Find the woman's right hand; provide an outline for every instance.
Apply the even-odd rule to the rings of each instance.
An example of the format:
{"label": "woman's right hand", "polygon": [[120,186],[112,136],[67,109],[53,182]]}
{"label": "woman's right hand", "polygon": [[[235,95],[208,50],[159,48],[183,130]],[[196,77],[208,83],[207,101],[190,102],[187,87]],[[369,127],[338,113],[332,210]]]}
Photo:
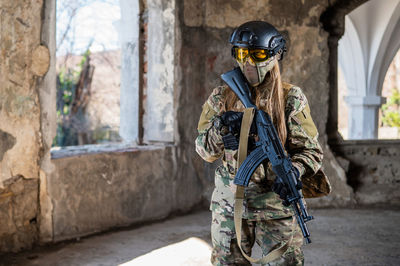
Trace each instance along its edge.
{"label": "woman's right hand", "polygon": [[243,115],[243,112],[227,111],[221,115],[221,120],[223,124],[224,125],[228,127],[229,132],[236,136],[240,135],[241,124]]}

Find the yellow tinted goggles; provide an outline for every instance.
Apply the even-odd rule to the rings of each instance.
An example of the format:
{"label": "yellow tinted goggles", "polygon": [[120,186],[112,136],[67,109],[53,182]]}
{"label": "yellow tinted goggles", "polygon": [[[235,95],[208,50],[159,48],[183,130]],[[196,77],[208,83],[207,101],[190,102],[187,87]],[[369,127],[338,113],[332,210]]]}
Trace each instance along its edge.
{"label": "yellow tinted goggles", "polygon": [[261,62],[269,59],[271,56],[268,50],[266,49],[252,49],[237,47],[233,47],[233,55],[236,60],[241,63],[245,63],[248,57],[249,57],[255,62]]}

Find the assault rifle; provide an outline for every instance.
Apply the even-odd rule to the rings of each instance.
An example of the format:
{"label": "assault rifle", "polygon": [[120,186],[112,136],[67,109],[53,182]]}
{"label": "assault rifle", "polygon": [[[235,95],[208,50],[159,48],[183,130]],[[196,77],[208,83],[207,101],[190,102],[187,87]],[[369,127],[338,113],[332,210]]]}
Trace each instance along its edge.
{"label": "assault rifle", "polygon": [[313,219],[313,216],[309,216],[303,201],[303,196],[301,190],[301,184],[297,180],[295,173],[296,170],[292,164],[290,157],[286,154],[278,135],[269,115],[265,112],[257,109],[256,105],[252,103],[249,89],[247,81],[239,67],[220,75],[223,80],[236,94],[246,108],[255,108],[255,114],[254,118],[257,126],[258,141],[256,143],[256,147],[247,157],[240,166],[235,176],[234,183],[241,186],[248,186],[251,177],[257,168],[264,161],[268,159],[272,166],[272,169],[276,175],[277,181],[282,183],[288,188],[288,195],[284,202],[287,206],[291,205],[295,213],[297,221],[301,229],[307,244],[311,243],[309,231],[305,223]]}

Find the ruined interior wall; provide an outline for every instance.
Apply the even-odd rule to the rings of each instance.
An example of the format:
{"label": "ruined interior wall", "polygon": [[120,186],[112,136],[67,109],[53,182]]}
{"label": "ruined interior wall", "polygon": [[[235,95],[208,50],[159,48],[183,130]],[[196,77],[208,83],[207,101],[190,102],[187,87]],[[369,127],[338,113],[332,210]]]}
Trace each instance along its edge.
{"label": "ruined interior wall", "polygon": [[355,190],[355,197],[358,204],[365,205],[375,205],[400,206],[400,141],[388,140],[386,141],[373,142],[369,141],[347,141],[342,143],[338,143],[332,147],[335,151],[336,155],[339,156],[342,165],[346,171],[349,183]]}
{"label": "ruined interior wall", "polygon": [[[332,182],[333,190],[331,195],[322,199],[310,200],[310,204],[316,206],[342,206],[353,202],[352,190],[346,183],[345,173],[338,163],[327,144],[326,125],[328,117],[329,97],[329,63],[328,32],[324,31],[320,22],[320,16],[328,6],[328,2],[314,1],[279,1],[275,0],[263,1],[210,1],[188,1],[183,2],[182,13],[182,37],[181,62],[184,92],[184,103],[194,102],[193,106],[184,105],[183,112],[186,118],[188,130],[186,136],[192,143],[197,133],[195,129],[201,110],[201,105],[216,85],[222,84],[219,75],[231,69],[234,65],[230,53],[229,37],[234,28],[249,20],[262,20],[267,21],[274,25],[285,34],[288,40],[288,52],[282,63],[283,80],[301,87],[307,96],[310,103],[312,115],[320,133],[320,142],[324,148],[325,156],[323,168]],[[201,170],[208,185],[208,194],[212,189],[213,184],[209,175],[215,166],[204,162]],[[188,120],[187,114],[192,114]],[[210,194],[204,197],[209,198]]]}
{"label": "ruined interior wall", "polygon": [[29,247],[37,240],[38,234],[37,222],[38,218],[38,185],[41,155],[41,137],[40,104],[37,83],[39,79],[47,70],[49,57],[46,48],[40,46],[41,28],[42,1],[25,1],[21,0],[11,1],[1,0],[0,4],[1,8],[0,15],[0,135],[0,219],[1,223],[0,230],[0,251],[17,251],[23,248]]}
{"label": "ruined interior wall", "polygon": [[43,1],[1,1],[1,20],[0,35],[1,39],[0,82],[0,165],[1,169],[0,184],[0,252],[16,251],[31,248],[33,244],[47,243],[81,236],[122,226],[163,218],[173,213],[189,211],[201,201],[202,185],[191,162],[190,153],[183,150],[181,145],[166,146],[153,149],[136,149],[112,147],[93,152],[96,148],[81,148],[80,155],[62,156],[55,159],[50,157],[50,150],[56,127],[55,104],[55,0]]}
{"label": "ruined interior wall", "polygon": [[355,191],[355,200],[356,204],[366,205],[383,204],[391,206],[399,206],[400,190],[398,189],[399,183],[398,179],[399,173],[398,163],[399,159],[398,154],[400,142],[396,140],[387,141],[381,140],[351,141],[343,141],[338,134],[338,116],[337,77],[338,53],[337,49],[338,41],[344,33],[345,28],[344,21],[344,16],[368,0],[362,0],[344,1],[337,1],[324,12],[321,17],[321,21],[325,30],[330,34],[328,39],[329,53],[329,64],[330,68],[329,81],[330,86],[329,95],[330,107],[327,128],[327,134],[329,138],[330,145],[342,167],[346,171],[347,181]]}
{"label": "ruined interior wall", "polygon": [[[200,203],[202,198],[203,185],[196,170],[192,148],[193,143],[180,142],[181,138],[178,132],[187,129],[185,125],[187,118],[175,122],[175,143],[170,145],[165,144],[133,147],[128,144],[72,147],[52,151],[52,162],[55,167],[54,171],[47,175],[47,193],[51,201],[50,217],[45,220],[52,222],[51,233],[51,238],[43,242],[58,241],[87,235],[115,228],[164,218],[174,213],[187,212]],[[179,95],[179,85],[174,91],[175,113],[180,108]],[[146,14],[151,7],[141,2],[141,14]],[[179,72],[175,72],[178,63],[174,61],[173,73],[177,76],[175,80],[179,80]],[[179,42],[177,42],[176,53],[179,53]],[[164,38],[168,38],[168,31],[160,34],[165,34]],[[158,71],[150,68],[149,71]],[[175,26],[174,21],[171,27]],[[156,2],[161,5],[161,1]]]}
{"label": "ruined interior wall", "polygon": [[177,162],[177,146],[152,146],[144,148],[123,149],[119,152],[90,153],[91,148],[84,154],[53,159],[56,169],[53,176],[49,181],[50,192],[54,208],[53,212],[54,236],[53,242],[82,236],[115,228],[164,218],[172,213],[189,211],[201,198],[201,184],[189,176],[181,174],[183,165]]}

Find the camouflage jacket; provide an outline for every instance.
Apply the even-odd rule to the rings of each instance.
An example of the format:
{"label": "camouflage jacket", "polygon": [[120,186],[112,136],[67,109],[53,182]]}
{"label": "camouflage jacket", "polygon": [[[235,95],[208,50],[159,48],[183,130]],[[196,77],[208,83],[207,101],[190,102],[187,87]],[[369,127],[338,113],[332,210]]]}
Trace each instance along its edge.
{"label": "camouflage jacket", "polygon": [[[318,133],[311,117],[307,99],[300,88],[287,83],[283,83],[286,98],[285,115],[287,122],[287,140],[285,144],[286,150],[290,155],[294,166],[298,168],[304,185],[303,193],[311,197],[319,196],[328,194],[330,190],[329,182],[323,172],[319,171],[321,166],[323,157],[322,150],[318,142]],[[215,170],[215,187],[212,196],[210,209],[215,212],[233,216],[234,194],[236,187],[233,182],[237,167],[237,150],[224,149],[222,138],[219,132],[213,125],[214,119],[222,114],[222,108],[225,102],[224,90],[228,90],[228,86],[219,86],[213,90],[203,107],[198,127],[198,136],[195,141],[197,153],[208,162],[213,162],[222,157],[222,164]],[[282,204],[282,200],[271,189],[275,176],[270,166],[264,172],[264,166],[260,165],[253,175],[248,186],[245,190],[244,210],[243,219],[271,219],[292,216],[292,210]],[[242,103],[237,103],[243,108]]]}

